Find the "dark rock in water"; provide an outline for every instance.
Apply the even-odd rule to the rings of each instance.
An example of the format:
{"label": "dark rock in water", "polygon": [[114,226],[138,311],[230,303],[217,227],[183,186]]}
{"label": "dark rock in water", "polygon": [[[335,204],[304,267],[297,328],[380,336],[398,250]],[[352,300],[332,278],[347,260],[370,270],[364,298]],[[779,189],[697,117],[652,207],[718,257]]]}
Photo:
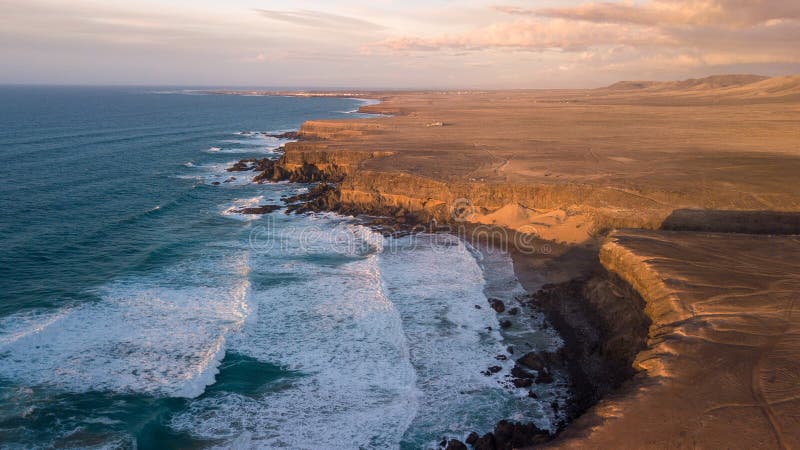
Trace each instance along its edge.
{"label": "dark rock in water", "polygon": [[553,377],[548,371],[544,370],[539,372],[535,382],[538,384],[542,384],[551,383],[554,381]]}
{"label": "dark rock in water", "polygon": [[440,440],[439,447],[441,447],[442,448],[446,446],[448,442],[446,438],[444,438],[441,442]]}
{"label": "dark rock in water", "polygon": [[512,326],[512,322],[509,320],[504,320],[500,322],[500,324],[501,328],[506,329],[511,327]]}
{"label": "dark rock in water", "polygon": [[549,434],[545,431],[538,429],[535,425],[531,424],[514,423],[503,420],[496,425],[494,432],[495,449],[502,450],[520,448],[543,443],[549,440]]}
{"label": "dark rock in water", "polygon": [[509,346],[508,345],[507,350],[508,353],[513,355],[514,354],[514,350],[513,346]]}
{"label": "dark rock in water", "polygon": [[528,393],[528,397],[532,398],[537,399],[539,398],[537,394],[533,391],[529,391]]}
{"label": "dark rock in water", "polygon": [[513,381],[514,386],[518,388],[526,388],[532,386],[533,382],[530,378],[514,378]]}
{"label": "dark rock in water", "polygon": [[490,332],[494,329],[491,327],[485,327],[485,329],[489,332]]}
{"label": "dark rock in water", "polygon": [[481,309],[483,308],[479,305],[474,305],[475,309]]}
{"label": "dark rock in water", "polygon": [[276,211],[282,207],[278,205],[262,205],[255,207],[248,207],[232,211],[235,213],[242,214],[267,214]]}
{"label": "dark rock in water", "polygon": [[470,445],[474,445],[480,437],[476,432],[471,432],[466,439],[466,443]]}
{"label": "dark rock in water", "polygon": [[458,440],[453,439],[448,442],[446,447],[445,450],[468,450],[467,446],[465,444]]}
{"label": "dark rock in water", "polygon": [[287,205],[287,213],[300,213],[338,210],[340,205],[339,201],[338,192],[334,186],[326,183],[319,183],[306,193],[300,194],[282,199]]}
{"label": "dark rock in water", "polygon": [[497,373],[501,371],[502,369],[502,367],[498,366],[492,366],[487,369],[492,373]]}
{"label": "dark rock in water", "polygon": [[263,171],[268,169],[274,166],[274,161],[267,158],[260,159],[243,159],[235,163],[230,167],[225,170],[229,172],[252,171]]}
{"label": "dark rock in water", "polygon": [[498,355],[494,358],[498,360],[503,361],[507,360],[507,356],[505,355]]}
{"label": "dark rock in water", "polygon": [[262,172],[252,179],[254,182],[259,183],[281,181],[286,180],[292,182],[300,182],[309,183],[331,181],[329,182],[339,181],[343,178],[343,174],[334,174],[323,172],[317,165],[304,162],[300,167],[288,167],[279,160],[275,161],[267,159],[259,160],[259,165],[253,169]]}
{"label": "dark rock in water", "polygon": [[541,354],[536,352],[529,352],[521,357],[517,362],[521,365],[534,370],[539,371],[543,370],[546,366],[546,361],[545,357]]}
{"label": "dark rock in water", "polygon": [[239,161],[235,163],[230,167],[225,170],[231,172],[248,171],[253,169],[253,163],[256,161],[252,159],[245,159]]}
{"label": "dark rock in water", "polygon": [[513,307],[507,312],[511,315],[517,315],[519,312],[520,311],[518,307]]}
{"label": "dark rock in water", "polygon": [[215,182],[210,183],[215,186],[219,186],[221,183],[217,181],[213,181]]}
{"label": "dark rock in water", "polygon": [[515,425],[507,420],[502,420],[496,424],[494,430],[495,443],[498,448],[503,448],[505,443],[510,441],[513,436]]}
{"label": "dark rock in water", "polygon": [[493,433],[490,432],[479,438],[476,441],[473,445],[474,450],[496,450],[497,448],[495,445],[495,439]]}
{"label": "dark rock in water", "polygon": [[268,158],[263,158],[259,160],[256,160],[253,166],[253,170],[258,171],[262,171],[267,170],[275,165],[275,161]]}
{"label": "dark rock in water", "polygon": [[505,311],[505,305],[501,300],[494,298],[488,300],[491,306],[497,313],[501,313]]}
{"label": "dark rock in water", "polygon": [[553,411],[557,413],[559,410],[559,406],[557,402],[556,401],[552,401],[554,402],[551,402],[551,407]]}
{"label": "dark rock in water", "polygon": [[267,134],[268,137],[271,137],[280,139],[295,140],[300,139],[300,137],[299,132],[295,131],[288,131],[290,132],[286,132],[277,134]]}
{"label": "dark rock in water", "polygon": [[514,377],[521,378],[527,378],[531,379],[534,378],[534,375],[527,371],[519,365],[514,365],[516,366],[512,369],[511,373]]}

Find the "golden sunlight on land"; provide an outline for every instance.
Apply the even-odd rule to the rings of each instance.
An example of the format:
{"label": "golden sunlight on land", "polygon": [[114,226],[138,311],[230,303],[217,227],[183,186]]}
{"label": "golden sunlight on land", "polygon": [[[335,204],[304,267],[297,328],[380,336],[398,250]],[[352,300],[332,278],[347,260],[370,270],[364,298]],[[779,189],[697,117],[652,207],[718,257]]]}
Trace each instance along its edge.
{"label": "golden sunlight on land", "polygon": [[724,76],[673,83],[628,82],[597,90],[376,93],[384,102],[363,110],[394,115],[388,118],[306,123],[300,133],[312,139],[287,146],[287,160],[313,162],[316,156],[347,152],[349,161],[340,165],[359,169],[340,186],[353,202],[380,200],[389,203],[408,203],[410,208],[434,209],[465,197],[475,205],[468,220],[535,232],[546,239],[576,243],[588,241],[596,232],[616,226],[657,228],[677,208],[800,211],[800,189],[796,188],[800,165],[800,77],[765,78],[748,76]]}
{"label": "golden sunlight on land", "polygon": [[[592,254],[595,264],[582,265],[610,275],[586,286],[611,286],[585,298],[611,315],[626,296],[613,286],[612,278],[621,279],[641,297],[643,311],[628,306],[623,316],[603,319],[613,335],[631,342],[631,332],[612,323],[651,323],[645,341],[632,352],[638,374],[571,425],[550,445],[581,448],[793,448],[800,445],[798,414],[800,339],[795,303],[800,296],[800,183],[800,77],[719,76],[679,82],[623,82],[598,90],[371,93],[383,103],[362,110],[393,115],[374,119],[307,122],[300,131],[301,141],[288,145],[279,165],[289,173],[325,174],[338,182],[336,204],[347,210],[446,221],[455,205],[465,206],[464,220],[522,231]],[[543,269],[578,258],[567,251],[548,264],[516,258],[517,271],[525,288],[541,288]],[[569,297],[573,309],[585,307]],[[539,275],[524,274],[533,267]]]}

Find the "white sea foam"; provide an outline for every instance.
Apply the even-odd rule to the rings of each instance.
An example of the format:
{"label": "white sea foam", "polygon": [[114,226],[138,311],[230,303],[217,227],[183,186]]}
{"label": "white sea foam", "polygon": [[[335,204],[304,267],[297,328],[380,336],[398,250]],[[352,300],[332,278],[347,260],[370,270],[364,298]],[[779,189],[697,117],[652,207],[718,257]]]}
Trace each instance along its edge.
{"label": "white sea foam", "polygon": [[222,147],[211,147],[216,148],[215,152],[233,154],[253,153],[274,154],[282,147],[288,143],[296,141],[294,140],[275,136],[284,133],[285,131],[264,132],[252,131],[235,132],[236,138],[221,140]]}
{"label": "white sea foam", "polygon": [[351,100],[355,100],[361,103],[358,107],[352,110],[344,111],[340,111],[340,113],[347,114],[356,114],[360,116],[365,118],[376,117],[390,117],[390,115],[369,113],[362,113],[359,111],[361,107],[368,106],[376,105],[380,103],[380,100],[376,99],[370,99],[354,98]]}
{"label": "white sea foam", "polygon": [[213,163],[188,166],[191,170],[177,176],[178,178],[199,180],[206,184],[218,183],[221,185],[242,186],[251,183],[255,173],[250,171],[240,172],[228,172],[227,169],[237,162],[236,160],[223,163]]}
{"label": "white sea foam", "polygon": [[[157,275],[134,277],[113,282],[99,290],[101,300],[79,306],[42,320],[29,332],[15,333],[11,339],[6,338],[0,352],[0,377],[29,385],[43,385],[72,392],[107,391],[185,397],[197,397],[214,379],[219,363],[224,355],[227,336],[243,324],[251,306],[247,304],[249,287],[247,254],[241,253],[227,258],[214,257],[171,268]],[[21,319],[13,316],[6,320]]]}
{"label": "white sea foam", "polygon": [[[486,296],[498,298],[505,302],[507,310],[515,307],[523,309],[522,304],[519,300],[527,293],[518,280],[515,273],[512,260],[507,253],[482,244],[479,248],[473,250],[484,272],[491,274],[487,279],[485,290]],[[556,351],[563,346],[563,341],[552,326],[542,327],[547,319],[540,313],[525,310],[525,314],[520,314],[509,318],[514,322],[514,326],[503,332],[509,342],[525,351]]]}
{"label": "white sea foam", "polygon": [[[194,401],[186,412],[175,417],[172,426],[202,438],[232,438],[225,447],[236,445],[251,448],[388,448],[396,446],[415,414],[418,392],[400,317],[384,293],[378,268],[377,237],[361,227],[342,226],[335,233],[350,233],[350,239],[366,245],[355,245],[337,237],[328,240],[326,253],[317,258],[303,258],[309,250],[297,234],[288,234],[282,248],[259,256],[259,263],[253,263],[255,277],[298,276],[295,282],[269,284],[251,294],[259,312],[258,319],[228,340],[231,351],[303,373],[290,386],[255,398],[232,393],[220,393]],[[306,226],[327,225],[326,230],[335,229],[329,219],[308,219]]]}
{"label": "white sea foam", "polygon": [[[514,393],[505,379],[514,363],[495,359],[506,352],[497,317],[486,301],[484,276],[470,250],[460,240],[443,235],[388,240],[364,227],[342,224],[339,216],[328,214],[293,219],[300,229],[319,229],[312,242],[297,231],[276,235],[281,244],[253,256],[253,276],[277,281],[263,283],[250,294],[258,316],[227,340],[230,351],[302,373],[279,389],[255,397],[232,393],[217,393],[192,401],[188,409],[173,418],[172,427],[203,439],[227,439],[223,447],[256,448],[384,448],[433,446],[444,435],[463,437],[470,431],[491,429],[498,419],[532,420],[545,427],[551,422],[537,401]],[[501,373],[491,376],[483,375],[489,366],[501,366]]]}
{"label": "white sea foam", "polygon": [[220,214],[223,216],[240,220],[246,220],[246,221],[258,219],[262,216],[261,215],[253,214],[242,214],[235,211],[245,208],[255,207],[261,205],[264,201],[264,195],[260,195],[254,197],[234,200],[233,204],[224,209]]}
{"label": "white sea foam", "polygon": [[66,308],[57,310],[44,310],[38,309],[15,314],[0,318],[0,353],[7,346],[19,340],[40,332],[52,324],[70,313],[70,309]]}
{"label": "white sea foam", "polygon": [[[502,330],[505,341],[516,349],[517,356],[532,351],[543,351],[556,352],[565,344],[555,328],[548,324],[545,316],[524,306],[521,301],[527,293],[518,280],[514,271],[513,261],[508,253],[482,243],[476,248],[469,247],[485,274],[486,283],[484,291],[487,297],[500,299],[505,303],[507,312],[514,308],[521,309],[517,315],[505,314],[504,319],[512,321],[512,327]],[[558,374],[554,374],[555,382],[548,384],[537,384],[530,388],[540,400],[536,403],[535,408],[540,414],[536,421],[540,428],[555,431],[558,422],[565,418],[565,408],[560,408],[558,412],[541,405],[548,405],[554,401],[563,407],[569,395],[569,383]],[[517,389],[516,396],[527,397],[529,389]]]}
{"label": "white sea foam", "polygon": [[[423,394],[417,415],[405,438],[415,446],[436,444],[423,441],[427,438],[439,439],[441,432],[463,438],[471,431],[491,429],[496,421],[505,418],[533,420],[542,425],[549,425],[547,419],[534,400],[513,395],[505,380],[514,364],[510,358],[503,362],[495,358],[499,355],[508,355],[497,316],[489,306],[484,292],[485,284],[483,273],[469,250],[460,240],[448,235],[423,235],[399,239],[393,245],[392,252],[381,259],[381,268],[388,296],[400,313]],[[501,366],[501,372],[490,376],[484,374],[490,366]]]}
{"label": "white sea foam", "polygon": [[[54,313],[36,312],[0,320],[0,377],[31,385],[44,385],[74,392],[97,391],[129,392],[196,398],[214,379],[227,350],[299,373],[279,386],[255,395],[218,391],[197,398],[171,420],[171,427],[202,439],[223,440],[223,448],[385,448],[434,446],[443,435],[464,438],[468,432],[489,430],[498,419],[532,420],[545,429],[553,420],[537,401],[516,393],[504,382],[513,362],[496,360],[508,343],[499,330],[498,316],[488,307],[486,293],[509,298],[521,293],[507,256],[484,256],[479,264],[502,275],[487,282],[473,252],[459,240],[443,234],[389,239],[331,213],[279,219],[284,230],[272,230],[281,245],[258,251],[244,249],[244,243],[218,243],[224,251],[197,258],[155,274],[116,280],[99,290],[101,301]],[[262,203],[263,195],[235,201],[238,207]],[[318,230],[312,239],[288,227]],[[498,375],[487,376],[482,373],[492,365],[503,368]]]}

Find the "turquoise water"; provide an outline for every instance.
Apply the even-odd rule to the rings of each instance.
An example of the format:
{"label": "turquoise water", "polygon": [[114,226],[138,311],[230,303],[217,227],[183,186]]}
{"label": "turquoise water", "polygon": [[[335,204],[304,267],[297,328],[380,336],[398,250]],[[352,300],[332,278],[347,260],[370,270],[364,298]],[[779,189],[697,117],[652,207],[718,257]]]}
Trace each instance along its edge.
{"label": "turquoise water", "polygon": [[352,117],[360,102],[353,99],[220,96],[126,88],[0,87],[0,384],[0,447],[121,448],[399,448],[421,448],[446,436],[461,437],[473,429],[487,430],[500,418],[527,418],[547,428],[555,418],[536,401],[502,384],[501,376],[487,377],[479,373],[489,365],[511,366],[494,358],[506,349],[495,314],[488,308],[476,309],[490,294],[511,297],[520,290],[513,277],[488,283],[481,268],[490,263],[508,268],[505,259],[486,260],[459,240],[430,236],[387,240],[348,219],[331,214],[248,216],[232,212],[237,206],[273,203],[308,187],[290,184],[252,185],[244,174],[224,172],[230,163],[245,157],[279,157],[275,149],[285,142],[257,133],[292,130],[308,119]]}

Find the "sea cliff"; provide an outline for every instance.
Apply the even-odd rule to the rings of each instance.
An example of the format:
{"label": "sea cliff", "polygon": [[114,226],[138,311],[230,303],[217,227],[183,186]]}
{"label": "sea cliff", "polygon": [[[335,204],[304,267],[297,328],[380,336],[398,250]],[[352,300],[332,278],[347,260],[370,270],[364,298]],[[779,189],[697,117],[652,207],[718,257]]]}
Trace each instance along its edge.
{"label": "sea cliff", "polygon": [[[392,113],[392,118],[308,122],[299,130],[300,142],[286,144],[284,155],[256,176],[256,182],[286,180],[324,183],[290,205],[290,211],[332,210],[355,215],[378,216],[395,227],[485,226],[507,231],[497,236],[525,235],[527,241],[548,242],[554,251],[532,255],[517,251],[516,261],[521,281],[532,294],[527,306],[546,314],[568,344],[556,363],[571,374],[576,394],[568,415],[575,421],[546,446],[650,448],[747,445],[786,448],[799,440],[788,405],[796,403],[797,350],[792,296],[798,295],[800,192],[792,188],[800,171],[800,139],[792,125],[800,119],[797,91],[773,89],[775,84],[796,84],[794,79],[750,79],[737,85],[682,92],[679,85],[587,91],[377,94],[384,102],[362,109],[372,113]],[[498,423],[499,428],[471,443],[477,448],[510,448],[512,440],[495,439],[516,429]],[[532,444],[544,444],[541,434],[524,434]]]}

